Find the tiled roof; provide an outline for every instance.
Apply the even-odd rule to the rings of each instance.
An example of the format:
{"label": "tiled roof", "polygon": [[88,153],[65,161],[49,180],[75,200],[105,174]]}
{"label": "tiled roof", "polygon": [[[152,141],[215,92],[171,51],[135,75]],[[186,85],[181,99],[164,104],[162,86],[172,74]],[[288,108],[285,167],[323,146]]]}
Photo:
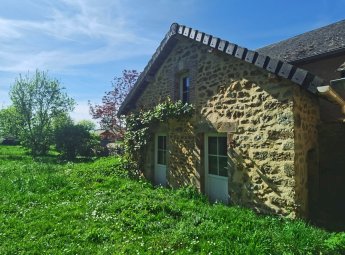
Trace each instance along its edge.
{"label": "tiled roof", "polygon": [[272,58],[262,53],[245,48],[233,43],[191,28],[176,23],[172,23],[171,27],[142,73],[141,74],[133,88],[129,93],[119,110],[118,115],[126,114],[129,109],[133,107],[132,103],[133,99],[138,97],[149,83],[150,77],[154,76],[155,73],[178,41],[176,38],[181,37],[187,38],[192,41],[208,46],[224,54],[232,56],[266,70],[279,76],[290,80],[295,83],[303,87],[313,93],[316,93],[316,87],[322,85],[323,80],[307,71],[277,59]]}
{"label": "tiled roof", "polygon": [[266,46],[257,50],[257,52],[261,53],[280,60],[288,62],[294,62],[303,60],[317,56],[333,53],[344,50],[345,52],[345,20],[343,20],[338,22],[301,34],[283,41]]}

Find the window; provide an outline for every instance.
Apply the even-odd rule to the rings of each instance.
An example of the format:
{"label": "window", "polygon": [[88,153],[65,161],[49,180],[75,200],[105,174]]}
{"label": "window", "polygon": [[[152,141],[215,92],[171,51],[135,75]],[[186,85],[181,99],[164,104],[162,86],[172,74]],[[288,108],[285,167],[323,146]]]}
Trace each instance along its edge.
{"label": "window", "polygon": [[181,77],[180,84],[180,99],[182,102],[183,103],[187,103],[189,102],[190,86],[190,77],[186,75],[185,75]]}
{"label": "window", "polygon": [[158,136],[157,156],[157,164],[164,165],[166,165],[166,154],[167,150],[166,141],[166,136]]}
{"label": "window", "polygon": [[208,138],[208,173],[214,175],[222,176],[226,177],[228,176],[227,169],[227,139],[226,137],[216,136],[211,136],[209,137]]}

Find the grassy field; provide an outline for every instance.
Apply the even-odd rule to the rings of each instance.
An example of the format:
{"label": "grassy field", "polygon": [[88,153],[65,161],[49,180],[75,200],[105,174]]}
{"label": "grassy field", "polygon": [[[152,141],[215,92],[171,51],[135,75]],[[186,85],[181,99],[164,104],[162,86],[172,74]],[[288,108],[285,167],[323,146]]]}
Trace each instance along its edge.
{"label": "grassy field", "polygon": [[116,168],[117,160],[113,158],[105,158],[94,161],[75,163],[58,163],[56,156],[41,158],[34,161],[19,147],[0,146],[0,254],[345,254],[345,233],[330,233],[307,225],[300,221],[290,221],[276,217],[258,216],[249,210],[217,204],[212,206],[202,197],[189,188],[174,190],[154,188],[147,182],[130,180]]}

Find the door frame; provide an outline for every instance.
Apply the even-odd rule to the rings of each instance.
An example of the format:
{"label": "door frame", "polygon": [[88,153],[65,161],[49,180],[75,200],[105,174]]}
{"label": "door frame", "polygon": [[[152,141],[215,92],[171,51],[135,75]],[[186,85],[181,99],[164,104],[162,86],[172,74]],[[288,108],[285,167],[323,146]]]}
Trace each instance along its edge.
{"label": "door frame", "polygon": [[[228,177],[210,174],[208,172],[209,169],[208,164],[208,146],[209,146],[208,142],[208,138],[211,137],[226,137],[227,140],[228,138],[228,137],[227,133],[205,133],[204,136],[204,162],[205,184],[204,182],[205,188],[205,193],[208,197],[209,193],[209,175],[212,175],[212,177],[218,179],[223,180],[227,180],[227,184],[229,180],[229,168],[228,170]],[[229,158],[227,158],[228,166],[229,167]],[[227,194],[228,196],[228,202],[229,200],[229,194]],[[228,154],[227,157],[229,157]]]}

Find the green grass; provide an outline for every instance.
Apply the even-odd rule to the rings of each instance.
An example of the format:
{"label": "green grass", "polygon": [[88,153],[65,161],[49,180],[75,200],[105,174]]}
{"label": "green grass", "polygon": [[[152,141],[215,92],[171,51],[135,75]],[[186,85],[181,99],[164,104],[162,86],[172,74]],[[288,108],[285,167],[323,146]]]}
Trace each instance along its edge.
{"label": "green grass", "polygon": [[146,181],[137,181],[128,179],[115,166],[119,160],[112,158],[103,158],[92,162],[70,163],[59,164],[55,156],[33,160],[19,147],[0,146],[0,254],[343,254],[345,250],[345,233],[331,233],[309,226],[303,222],[288,220],[276,217],[258,216],[249,210],[236,207],[228,207],[220,204],[210,205],[205,198],[189,188],[174,190],[153,187]]}

